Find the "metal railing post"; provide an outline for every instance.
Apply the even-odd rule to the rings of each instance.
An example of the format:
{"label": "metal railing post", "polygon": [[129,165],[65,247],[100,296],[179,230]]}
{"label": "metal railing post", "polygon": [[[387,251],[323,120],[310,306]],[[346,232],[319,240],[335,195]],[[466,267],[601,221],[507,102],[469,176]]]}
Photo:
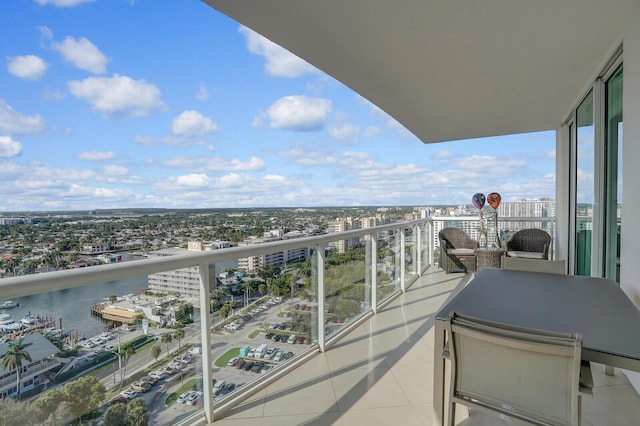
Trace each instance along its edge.
{"label": "metal railing post", "polygon": [[412,255],[414,260],[413,264],[414,272],[417,276],[421,276],[422,269],[421,264],[422,245],[421,236],[421,229],[419,225],[414,225],[413,236],[413,246]]}
{"label": "metal railing post", "polygon": [[404,294],[405,290],[405,260],[406,262],[405,255],[405,241],[406,235],[405,228],[400,228],[400,262],[399,268],[400,266],[400,278],[401,290]]}
{"label": "metal railing post", "polygon": [[324,247],[318,246],[317,253],[318,253],[317,260],[317,296],[318,310],[317,314],[318,338],[318,343],[320,352],[325,352],[325,329],[324,325],[325,317],[325,284],[324,279],[325,253]]}
{"label": "metal railing post", "polygon": [[202,365],[204,412],[208,423],[212,423],[214,419],[213,415],[214,411],[213,402],[213,391],[212,387],[213,383],[211,347],[211,316],[209,315],[210,307],[210,292],[209,285],[210,279],[209,264],[202,261],[199,265],[199,292],[201,329],[202,361]]}
{"label": "metal railing post", "polygon": [[378,252],[377,234],[373,233],[370,237],[371,257],[371,272],[371,308],[374,314],[377,314],[377,250]]}

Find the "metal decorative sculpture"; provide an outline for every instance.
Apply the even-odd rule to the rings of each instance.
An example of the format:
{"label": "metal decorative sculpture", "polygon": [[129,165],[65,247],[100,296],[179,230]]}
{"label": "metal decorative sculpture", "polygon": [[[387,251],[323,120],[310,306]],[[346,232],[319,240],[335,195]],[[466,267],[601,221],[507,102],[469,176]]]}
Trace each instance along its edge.
{"label": "metal decorative sculpture", "polygon": [[500,194],[496,192],[491,192],[487,197],[487,201],[489,205],[493,210],[493,220],[494,240],[493,242],[495,247],[500,248],[501,244],[500,239],[498,228],[498,214],[497,210],[501,202],[501,198]]}
{"label": "metal decorative sculpture", "polygon": [[[479,231],[479,246],[483,248],[487,248],[489,241],[489,221],[492,222],[493,231],[491,235],[493,240],[492,243],[495,247],[500,248],[500,240],[498,228],[498,217],[497,208],[499,207],[501,200],[500,194],[496,192],[492,192],[487,196],[481,193],[474,194],[472,198],[472,203],[479,211],[480,224]],[[485,206],[485,201],[489,205]]]}
{"label": "metal decorative sculpture", "polygon": [[485,205],[486,198],[484,194],[480,193],[473,194],[472,201],[473,205],[479,210],[480,223],[479,232],[479,245],[482,249],[487,246],[487,227],[486,221],[483,214],[483,208]]}

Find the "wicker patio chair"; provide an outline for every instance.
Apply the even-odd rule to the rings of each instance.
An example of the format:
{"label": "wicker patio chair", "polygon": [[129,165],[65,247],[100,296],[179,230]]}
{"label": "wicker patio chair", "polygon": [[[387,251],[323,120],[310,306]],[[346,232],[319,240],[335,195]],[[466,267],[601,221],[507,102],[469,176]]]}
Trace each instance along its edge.
{"label": "wicker patio chair", "polygon": [[506,255],[510,257],[519,257],[524,258],[549,260],[549,248],[551,241],[551,237],[546,231],[539,229],[525,229],[516,232],[509,241],[506,242]]}
{"label": "wicker patio chair", "polygon": [[439,266],[447,273],[458,270],[467,270],[475,272],[476,268],[476,258],[475,249],[479,247],[478,241],[472,239],[463,231],[457,228],[444,228],[439,232],[440,250],[440,257]]}

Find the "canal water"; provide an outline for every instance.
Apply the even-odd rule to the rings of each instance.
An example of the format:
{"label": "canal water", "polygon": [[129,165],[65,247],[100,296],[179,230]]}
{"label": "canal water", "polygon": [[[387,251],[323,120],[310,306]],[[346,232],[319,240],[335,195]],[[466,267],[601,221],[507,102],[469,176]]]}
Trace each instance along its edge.
{"label": "canal water", "polygon": [[[90,338],[104,331],[108,324],[100,318],[91,314],[91,306],[108,298],[112,295],[122,296],[129,294],[135,294],[140,291],[148,288],[148,277],[144,275],[94,285],[56,291],[35,295],[13,298],[14,301],[19,302],[19,306],[0,311],[10,315],[13,320],[18,321],[26,315],[30,314],[53,318],[56,322],[56,327],[60,327],[60,320],[64,331],[76,333],[79,338],[85,337]],[[237,261],[220,266],[217,270],[222,270],[226,267],[237,267]]]}
{"label": "canal water", "polygon": [[4,310],[5,313],[10,314],[14,320],[18,321],[29,313],[43,317],[50,317],[56,320],[56,326],[60,327],[60,319],[62,322],[62,328],[66,331],[74,331],[79,338],[85,337],[90,338],[102,332],[108,323],[91,314],[91,305],[109,298],[112,295],[121,296],[127,294],[134,294],[147,288],[147,276],[140,277],[135,277],[94,285],[56,291],[36,295],[20,297],[11,299],[21,304],[17,307]]}

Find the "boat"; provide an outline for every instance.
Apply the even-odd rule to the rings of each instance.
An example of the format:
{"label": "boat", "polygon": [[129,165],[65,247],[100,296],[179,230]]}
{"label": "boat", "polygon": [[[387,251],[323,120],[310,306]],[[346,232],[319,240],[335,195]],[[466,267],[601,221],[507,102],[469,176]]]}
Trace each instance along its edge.
{"label": "boat", "polygon": [[19,321],[26,326],[32,326],[37,324],[37,319],[35,315],[32,314],[28,314]]}
{"label": "boat", "polygon": [[3,302],[0,304],[0,309],[14,308],[19,306],[20,304],[19,302],[12,300],[8,300]]}
{"label": "boat", "polygon": [[0,321],[0,329],[8,333],[17,331],[18,330],[22,329],[22,325],[12,319],[5,319],[7,320]]}

